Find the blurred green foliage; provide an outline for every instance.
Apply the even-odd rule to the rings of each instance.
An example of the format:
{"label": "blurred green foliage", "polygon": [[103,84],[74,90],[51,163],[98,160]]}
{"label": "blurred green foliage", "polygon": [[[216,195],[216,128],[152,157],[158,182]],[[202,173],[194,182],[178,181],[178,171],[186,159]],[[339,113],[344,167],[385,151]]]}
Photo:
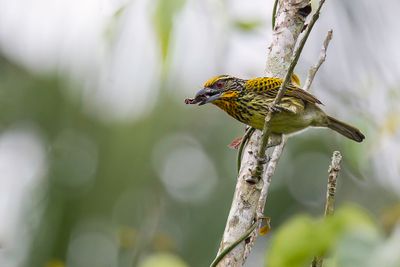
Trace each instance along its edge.
{"label": "blurred green foliage", "polygon": [[254,20],[255,21],[241,20],[235,20],[233,23],[233,27],[238,30],[246,32],[250,32],[255,30],[263,25],[262,21],[258,21]]}
{"label": "blurred green foliage", "polygon": [[[90,112],[81,95],[83,84],[72,82],[61,73],[42,75],[29,72],[23,67],[0,56],[0,125],[2,132],[22,124],[33,128],[39,132],[45,145],[48,167],[47,172],[38,189],[24,220],[33,225],[31,246],[24,266],[74,267],[103,266],[122,267],[133,266],[148,267],[191,266],[196,267],[207,266],[214,257],[224,229],[235,185],[236,171],[236,152],[226,147],[232,139],[243,134],[243,126],[213,107],[188,107],[183,104],[183,96],[177,93],[182,86],[178,80],[172,82],[174,91],[165,85],[165,77],[161,77],[160,88],[153,88],[158,94],[155,107],[138,119],[117,122],[104,120]],[[326,253],[325,267],[383,266],[388,267],[400,266],[397,250],[400,243],[396,228],[399,218],[398,196],[384,189],[372,176],[371,163],[368,159],[371,148],[342,139],[332,132],[314,129],[290,139],[278,166],[269,194],[266,215],[272,218],[272,229],[268,236],[257,239],[257,245],[267,247],[266,262],[271,267],[308,266],[315,255]],[[177,198],[169,189],[163,178],[163,168],[176,147],[190,147],[191,141],[209,159],[218,179],[204,199]],[[187,1],[181,0],[157,0],[153,7],[153,21],[164,64],[168,55],[171,34],[177,15]],[[364,208],[343,207],[326,220],[310,217],[322,214],[325,197],[327,171],[330,156],[333,150],[341,150],[344,158],[338,183],[337,202],[339,207],[344,202],[353,202]],[[116,37],[120,20],[125,14],[128,5],[116,10],[104,35],[112,41]],[[262,21],[234,19],[231,25],[235,30],[246,32],[253,31],[262,26]],[[182,142],[169,144],[167,154],[160,156],[160,145],[175,138]],[[265,249],[255,249],[250,256],[248,266],[255,262],[252,257],[263,258]],[[189,183],[194,175],[188,170],[176,183]],[[389,122],[390,130],[396,132],[395,115]],[[185,195],[194,194],[201,184],[196,184]],[[362,129],[368,129],[370,122],[358,121]]]}
{"label": "blurred green foliage", "polygon": [[[44,197],[33,203],[37,210],[32,210],[31,217],[44,206],[44,212],[35,236],[27,266],[43,266],[52,259],[66,260],[69,252],[68,247],[74,236],[76,227],[83,224],[115,240],[121,250],[118,266],[132,266],[132,262],[141,258],[136,253],[165,250],[179,254],[190,260],[192,266],[204,266],[213,257],[219,235],[222,231],[232,192],[224,187],[233,188],[235,173],[235,153],[226,147],[227,141],[234,136],[223,125],[209,124],[211,131],[201,130],[204,126],[200,118],[201,114],[192,111],[188,113],[187,107],[166,95],[161,96],[158,106],[152,113],[138,121],[125,123],[105,124],[87,114],[75,92],[61,77],[40,77],[31,74],[2,58],[1,62],[0,91],[2,98],[0,120],[3,131],[19,122],[29,122],[40,130],[48,146],[50,165],[49,172],[40,192],[44,192]],[[221,146],[226,148],[213,152],[213,159],[217,165],[224,166],[227,160],[231,165],[228,169],[224,167],[218,170],[218,175],[225,178],[214,188],[217,193],[205,202],[192,205],[178,202],[171,198],[161,184],[154,168],[158,163],[152,162],[154,146],[167,136],[176,133],[186,133],[205,143],[205,150],[209,151]],[[217,227],[204,227],[214,215],[213,223]],[[142,231],[151,232],[149,236],[139,236]],[[84,168],[89,165],[96,166],[92,171]],[[153,230],[146,228],[151,223],[156,224]],[[90,155],[93,151],[96,155],[94,160]],[[230,159],[225,158],[229,151]],[[206,238],[211,242],[203,242]]]}
{"label": "blurred green foliage", "polygon": [[185,267],[189,266],[187,265],[181,260],[175,256],[173,255],[159,253],[161,254],[156,254],[149,257],[144,260],[139,266],[140,267]]}
{"label": "blurred green foliage", "polygon": [[[229,209],[235,183],[235,162],[236,152],[227,148],[227,144],[235,137],[243,133],[242,127],[233,120],[227,121],[224,113],[212,108],[188,108],[174,95],[162,91],[155,109],[146,116],[134,122],[114,123],[105,123],[86,113],[74,84],[66,83],[61,76],[35,76],[3,58],[0,62],[0,87],[1,101],[0,124],[3,130],[19,123],[29,123],[39,129],[48,147],[49,170],[40,190],[44,196],[33,202],[34,208],[26,219],[30,221],[39,210],[45,209],[34,235],[33,245],[26,266],[43,266],[50,262],[66,262],[67,266],[86,266],[93,263],[94,255],[103,255],[95,259],[108,259],[111,266],[129,266],[157,261],[159,253],[167,252],[180,257],[189,266],[207,266],[214,257]],[[280,162],[268,201],[273,204],[267,206],[266,214],[272,218],[273,231],[289,218],[300,211],[315,214],[322,214],[325,185],[325,175],[331,151],[338,148],[343,149],[348,143],[326,142],[335,134],[327,132],[318,136],[311,131],[306,135],[301,135],[290,140],[287,150]],[[197,203],[178,201],[166,191],[157,171],[161,162],[154,162],[154,153],[156,145],[167,137],[179,133],[189,135],[200,142],[204,150],[217,168],[219,179],[211,195],[204,201]],[[338,238],[332,235],[344,232],[346,223],[353,222],[363,225],[368,222],[359,211],[344,210],[327,223],[317,222],[308,217],[300,217],[282,227],[282,231],[278,231],[269,255],[269,262],[283,266],[299,266],[316,253],[330,249]],[[357,160],[353,164],[345,163],[339,182],[338,199],[339,203],[344,199],[355,201],[377,213],[395,198],[386,193],[384,198],[380,197],[384,191],[371,181],[360,185],[360,181],[351,179],[346,173],[357,173]],[[111,254],[98,252],[110,247],[116,251]],[[70,248],[79,243],[82,254]],[[301,240],[314,240],[313,244],[306,246]],[[352,192],[361,186],[363,190],[356,196]],[[358,153],[356,148],[352,157],[357,158]],[[78,258],[71,262],[71,254]],[[167,257],[161,259],[167,261],[175,262]],[[303,171],[294,175],[296,168]],[[258,242],[265,243],[263,236]]]}
{"label": "blurred green foliage", "polygon": [[[338,243],[344,236],[356,233],[366,236],[375,236],[379,242],[378,231],[375,225],[366,213],[362,210],[358,208],[350,206],[346,206],[337,210],[334,216],[330,216],[324,219],[315,219],[306,215],[298,215],[286,222],[277,232],[273,239],[267,254],[266,266],[295,267],[308,266],[314,256],[327,254],[327,252],[334,250]],[[365,261],[361,264],[351,266],[363,266],[369,257],[369,251],[363,251],[364,253],[361,258]],[[342,259],[337,260],[342,261]]]}
{"label": "blurred green foliage", "polygon": [[156,32],[161,45],[162,56],[165,61],[168,52],[171,32],[173,28],[172,28],[175,16],[180,9],[184,6],[185,0],[157,0],[155,12],[153,17],[154,21]]}

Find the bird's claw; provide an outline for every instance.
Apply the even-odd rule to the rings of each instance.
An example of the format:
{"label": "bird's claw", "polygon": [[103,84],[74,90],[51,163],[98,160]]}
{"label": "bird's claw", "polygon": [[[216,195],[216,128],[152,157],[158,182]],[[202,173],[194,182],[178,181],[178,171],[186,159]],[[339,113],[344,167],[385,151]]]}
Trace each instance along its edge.
{"label": "bird's claw", "polygon": [[244,137],[238,137],[233,140],[231,142],[228,146],[230,148],[235,149],[239,149],[240,146],[242,142],[243,138]]}
{"label": "bird's claw", "polygon": [[267,163],[270,159],[271,158],[267,155],[266,155],[263,157],[255,156],[257,161],[261,163],[263,165]]}
{"label": "bird's claw", "polygon": [[251,175],[251,176],[246,178],[245,181],[250,184],[252,185],[257,184],[259,180],[255,175]]}
{"label": "bird's claw", "polygon": [[279,113],[283,111],[282,107],[275,105],[271,105],[270,108],[271,112],[275,113]]}
{"label": "bird's claw", "polygon": [[251,173],[250,177],[248,177],[244,180],[247,182],[251,184],[257,184],[261,178],[261,177],[264,167],[263,167],[268,161],[269,163],[270,157],[266,155],[263,157],[261,157],[255,156],[257,161],[261,163],[261,166],[257,166],[256,169],[252,170]]}
{"label": "bird's claw", "polygon": [[261,173],[260,175],[258,170],[257,172],[257,168],[256,170],[252,170],[250,176],[251,177],[246,177],[245,181],[248,183],[253,185],[258,183],[259,182],[261,178]]}
{"label": "bird's claw", "polygon": [[280,105],[271,105],[270,108],[271,112],[275,113],[279,113],[284,111],[285,112],[296,114],[296,112],[290,109]]}
{"label": "bird's claw", "polygon": [[269,221],[271,218],[267,216],[266,216],[262,213],[258,211],[257,213],[256,211],[256,220],[265,220]]}

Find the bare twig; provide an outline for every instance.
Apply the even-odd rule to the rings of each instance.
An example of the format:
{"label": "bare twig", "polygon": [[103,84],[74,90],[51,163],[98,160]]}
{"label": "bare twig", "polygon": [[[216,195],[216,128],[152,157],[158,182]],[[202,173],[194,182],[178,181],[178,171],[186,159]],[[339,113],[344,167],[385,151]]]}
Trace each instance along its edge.
{"label": "bare twig", "polygon": [[336,189],[337,176],[338,176],[340,169],[340,163],[342,159],[342,157],[339,151],[335,151],[332,157],[332,161],[328,171],[329,174],[328,181],[326,199],[325,212],[325,216],[329,216],[333,214],[334,210],[335,197]]}
{"label": "bare twig", "polygon": [[333,30],[329,30],[323,43],[318,62],[312,67],[309,69],[308,76],[305,82],[303,89],[308,91],[318,70],[325,60],[327,55],[327,50],[330,42],[332,38]]}
{"label": "bare twig", "polygon": [[275,0],[274,2],[272,14],[272,29],[273,31],[275,27],[276,15],[277,11],[278,3],[279,0]]}
{"label": "bare twig", "polygon": [[243,151],[244,148],[253,133],[254,133],[255,129],[256,128],[249,127],[246,131],[243,137],[238,150],[237,157],[237,169],[238,173],[240,171],[242,155]]}
{"label": "bare twig", "polygon": [[317,72],[322,64],[325,62],[327,55],[327,51],[329,44],[332,39],[333,35],[333,29],[329,30],[324,40],[319,57],[318,61],[314,66],[309,69],[307,78],[305,83],[302,90],[309,91],[311,87],[311,85],[315,77]]}
{"label": "bare twig", "polygon": [[[325,209],[324,213],[325,217],[333,215],[334,211],[335,198],[336,194],[336,189],[337,179],[340,169],[340,165],[342,158],[342,157],[339,151],[335,151],[333,154],[331,164],[329,167],[328,171],[329,175],[328,178],[326,198]],[[311,266],[314,267],[322,267],[323,260],[323,256],[316,256],[313,260]]]}

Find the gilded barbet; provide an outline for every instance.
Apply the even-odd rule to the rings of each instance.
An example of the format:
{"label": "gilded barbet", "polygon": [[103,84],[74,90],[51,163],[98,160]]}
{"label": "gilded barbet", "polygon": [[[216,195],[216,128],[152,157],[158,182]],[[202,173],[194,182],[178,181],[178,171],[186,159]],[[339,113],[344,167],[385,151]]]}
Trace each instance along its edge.
{"label": "gilded barbet", "polygon": [[287,87],[283,97],[278,105],[272,107],[271,105],[276,96],[283,81],[279,78],[267,77],[260,77],[247,80],[227,75],[221,75],[212,78],[205,82],[204,88],[198,91],[194,99],[185,99],[186,104],[196,104],[203,105],[209,103],[216,105],[235,119],[256,129],[262,130],[265,122],[265,116],[271,108],[274,113],[271,120],[271,132],[274,134],[290,134],[295,133],[309,127],[324,127],[329,128],[356,142],[361,142],[365,137],[358,129],[352,126],[327,115],[318,105],[323,104],[316,97],[296,85],[298,78],[294,75],[291,82]]}

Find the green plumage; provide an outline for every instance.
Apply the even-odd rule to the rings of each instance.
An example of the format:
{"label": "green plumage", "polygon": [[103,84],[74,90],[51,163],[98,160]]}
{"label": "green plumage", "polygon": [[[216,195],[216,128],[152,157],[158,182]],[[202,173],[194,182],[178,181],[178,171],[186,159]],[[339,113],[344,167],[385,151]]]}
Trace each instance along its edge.
{"label": "green plumage", "polygon": [[[277,94],[282,83],[282,80],[278,78],[262,77],[245,80],[226,75],[222,75],[213,78],[207,81],[204,86],[205,88],[199,91],[192,104],[199,102],[206,103],[211,102],[226,112],[231,116],[240,121],[257,129],[262,129],[264,124],[266,114],[271,109],[271,105]],[[271,132],[277,134],[291,134],[302,130],[310,126],[315,127],[326,127],[332,129],[345,136],[355,141],[360,142],[366,137],[356,128],[331,117],[327,115],[318,105],[322,103],[316,97],[293,84],[297,82],[299,78],[295,77],[297,79],[292,79],[292,84],[287,87],[283,97],[278,105],[274,108],[274,114],[271,120]]]}

